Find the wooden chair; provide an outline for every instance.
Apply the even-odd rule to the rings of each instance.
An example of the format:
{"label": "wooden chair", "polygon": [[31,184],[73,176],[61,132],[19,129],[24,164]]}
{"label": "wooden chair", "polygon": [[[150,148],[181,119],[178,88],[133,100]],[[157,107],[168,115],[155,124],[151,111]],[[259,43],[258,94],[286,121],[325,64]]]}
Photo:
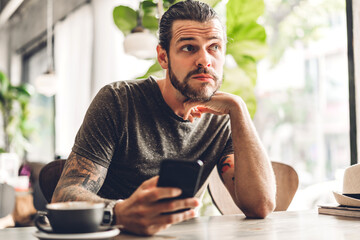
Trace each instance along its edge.
{"label": "wooden chair", "polygon": [[[275,174],[277,191],[276,196],[276,206],[275,211],[286,211],[290,204],[298,188],[299,182],[298,176],[295,170],[290,166],[286,164],[278,162],[271,162]],[[214,168],[209,178],[209,182],[208,189],[213,201],[213,202],[220,212],[220,213],[224,215],[235,214],[239,214],[243,212],[236,206],[231,196],[222,182],[217,171],[217,168]]]}
{"label": "wooden chair", "polygon": [[[299,182],[298,176],[295,170],[290,166],[283,163],[276,162],[272,162],[272,166],[275,174],[277,187],[276,204],[275,211],[285,211],[290,204],[297,190]],[[214,203],[221,213],[225,215],[230,214],[242,213],[240,209],[236,206],[226,188],[223,184],[219,176],[216,168],[215,167],[208,180],[209,182],[208,189]],[[42,168],[39,175],[39,180],[40,188],[46,200],[50,203],[52,196],[62,172],[66,160],[56,160],[49,163]]]}
{"label": "wooden chair", "polygon": [[55,160],[45,165],[41,170],[39,176],[39,182],[40,188],[44,196],[48,203],[50,203],[52,198],[52,196],[58,182],[64,167],[66,160]]}

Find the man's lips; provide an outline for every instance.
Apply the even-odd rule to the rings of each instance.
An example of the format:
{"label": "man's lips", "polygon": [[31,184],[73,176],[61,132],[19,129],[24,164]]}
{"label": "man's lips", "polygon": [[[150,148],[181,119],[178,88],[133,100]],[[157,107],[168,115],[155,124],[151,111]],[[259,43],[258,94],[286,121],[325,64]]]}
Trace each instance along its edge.
{"label": "man's lips", "polygon": [[214,77],[208,74],[196,74],[191,77],[201,81],[205,81],[209,82],[215,79],[214,78]]}

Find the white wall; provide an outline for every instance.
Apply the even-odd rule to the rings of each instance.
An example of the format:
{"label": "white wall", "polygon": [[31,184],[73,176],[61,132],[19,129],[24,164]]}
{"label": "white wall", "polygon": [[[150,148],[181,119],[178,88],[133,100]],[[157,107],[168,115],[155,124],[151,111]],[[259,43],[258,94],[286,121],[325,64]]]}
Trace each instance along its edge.
{"label": "white wall", "polygon": [[5,25],[1,27],[0,28],[0,36],[3,36],[1,37],[0,38],[0,71],[4,71],[7,75],[9,70],[8,67],[8,58],[9,54],[8,50],[9,40],[9,32],[7,24],[5,27]]}
{"label": "white wall", "polygon": [[93,75],[91,96],[95,96],[99,89],[106,84],[116,81],[123,80],[130,80],[143,75],[151,64],[151,61],[140,60],[125,54],[123,48],[124,34],[118,29],[114,23],[112,13],[115,6],[122,5],[126,5],[135,8],[138,6],[138,2],[129,0],[93,0],[92,5],[94,17],[94,36]]}

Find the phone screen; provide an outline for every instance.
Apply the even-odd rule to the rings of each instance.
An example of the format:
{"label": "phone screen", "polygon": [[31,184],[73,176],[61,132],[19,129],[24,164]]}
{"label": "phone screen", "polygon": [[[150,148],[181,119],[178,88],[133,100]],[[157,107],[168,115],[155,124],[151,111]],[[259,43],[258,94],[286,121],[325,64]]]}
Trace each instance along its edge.
{"label": "phone screen", "polygon": [[191,161],[170,160],[166,159],[161,162],[158,185],[160,187],[176,187],[182,189],[182,194],[178,198],[186,198],[193,197],[196,193],[198,189],[201,175],[203,167],[203,163],[201,160]]}

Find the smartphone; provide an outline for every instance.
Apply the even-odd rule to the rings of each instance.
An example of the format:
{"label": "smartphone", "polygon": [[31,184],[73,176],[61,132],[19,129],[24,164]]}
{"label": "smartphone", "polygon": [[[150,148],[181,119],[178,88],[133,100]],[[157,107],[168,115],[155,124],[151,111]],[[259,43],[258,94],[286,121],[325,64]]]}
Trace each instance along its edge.
{"label": "smartphone", "polygon": [[[178,197],[174,198],[177,199],[190,198],[195,196],[196,192],[198,191],[199,185],[200,180],[203,168],[203,163],[201,160],[191,161],[166,159],[161,162],[159,176],[157,187],[176,187],[182,189],[182,194]],[[169,200],[168,198],[164,200]]]}

